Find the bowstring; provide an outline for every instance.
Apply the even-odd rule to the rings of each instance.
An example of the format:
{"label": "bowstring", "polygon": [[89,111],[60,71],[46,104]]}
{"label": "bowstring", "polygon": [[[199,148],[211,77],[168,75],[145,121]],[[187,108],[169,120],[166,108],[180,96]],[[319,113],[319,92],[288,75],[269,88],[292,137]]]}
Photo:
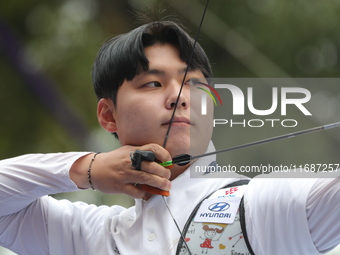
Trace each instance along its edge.
{"label": "bowstring", "polygon": [[[181,85],[175,104],[169,124],[163,143],[163,148],[165,148],[167,144],[168,139],[171,127],[172,127],[173,121],[183,88],[185,83],[186,77],[190,67],[192,60],[194,52],[199,36],[204,19],[209,3],[209,0],[207,0],[205,6],[200,22],[197,33],[195,37],[193,45],[190,54],[187,64],[187,65],[183,78]],[[191,255],[192,254],[185,240],[185,238],[182,232],[179,227],[177,222],[173,216],[168,204],[164,196],[162,196],[163,198],[164,203],[170,215],[174,222],[177,229],[180,234],[180,237],[185,245],[189,254]]]}
{"label": "bowstring", "polygon": [[190,67],[190,63],[191,64],[194,52],[198,39],[201,29],[204,19],[208,7],[209,1],[210,0],[207,0],[206,3],[200,22],[198,29],[198,31],[194,40],[193,46],[190,54],[185,72],[183,78],[181,85],[180,90],[177,97],[174,108],[169,124],[165,138],[163,142],[163,148],[165,148],[168,140],[169,133],[173,123],[173,121],[180,97],[185,83],[186,77]]}

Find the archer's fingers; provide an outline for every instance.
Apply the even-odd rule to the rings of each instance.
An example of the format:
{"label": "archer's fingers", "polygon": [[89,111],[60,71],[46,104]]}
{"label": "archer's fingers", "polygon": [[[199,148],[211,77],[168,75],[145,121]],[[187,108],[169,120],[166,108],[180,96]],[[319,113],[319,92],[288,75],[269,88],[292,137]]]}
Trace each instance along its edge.
{"label": "archer's fingers", "polygon": [[142,189],[141,189],[140,185],[136,183],[137,184],[127,184],[123,186],[121,190],[122,192],[123,193],[135,199],[140,199],[145,197],[146,193],[147,192]]}
{"label": "archer's fingers", "polygon": [[156,175],[163,178],[170,179],[171,175],[171,171],[169,169],[162,166],[156,162],[152,162],[144,161],[141,164],[141,171],[143,171],[151,174]]}
{"label": "archer's fingers", "polygon": [[168,191],[170,190],[172,185],[170,181],[166,178],[161,177],[144,171],[138,171],[134,170],[135,172],[130,174],[128,182],[131,183],[145,184],[162,190]]}
{"label": "archer's fingers", "polygon": [[157,144],[149,144],[142,146],[139,148],[140,150],[149,151],[153,152],[156,156],[157,160],[158,160],[161,162],[169,161],[171,160],[171,156],[169,152],[161,146]]}

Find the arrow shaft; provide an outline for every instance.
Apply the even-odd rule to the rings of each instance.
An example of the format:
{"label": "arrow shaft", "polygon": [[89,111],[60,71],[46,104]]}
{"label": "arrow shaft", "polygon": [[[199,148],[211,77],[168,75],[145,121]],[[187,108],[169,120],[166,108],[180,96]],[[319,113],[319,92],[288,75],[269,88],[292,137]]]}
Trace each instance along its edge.
{"label": "arrow shaft", "polygon": [[[278,136],[261,140],[244,144],[224,149],[199,155],[193,156],[190,157],[190,161],[199,158],[217,154],[236,150],[250,147],[263,144],[286,139],[304,135],[307,134],[313,133],[324,130],[340,127],[340,122],[335,122],[337,123],[332,123],[327,125],[316,127],[295,132]],[[185,160],[185,161],[176,162],[176,164],[179,164],[187,162],[189,160]]]}

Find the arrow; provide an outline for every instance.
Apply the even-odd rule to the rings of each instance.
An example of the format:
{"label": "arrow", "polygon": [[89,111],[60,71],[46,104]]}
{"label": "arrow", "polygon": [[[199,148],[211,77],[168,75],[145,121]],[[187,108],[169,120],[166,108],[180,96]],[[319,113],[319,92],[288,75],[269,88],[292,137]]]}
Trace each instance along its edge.
{"label": "arrow", "polygon": [[181,154],[176,156],[171,160],[173,161],[168,161],[160,163],[162,166],[170,168],[172,164],[174,164],[182,166],[187,164],[191,162],[192,160],[212,155],[236,150],[250,147],[263,144],[295,137],[300,136],[307,134],[314,133],[320,131],[336,128],[340,127],[340,122],[336,122],[330,124],[312,128],[277,136],[270,138],[265,139],[240,145],[224,149],[203,154],[194,156],[192,156],[188,154]]}

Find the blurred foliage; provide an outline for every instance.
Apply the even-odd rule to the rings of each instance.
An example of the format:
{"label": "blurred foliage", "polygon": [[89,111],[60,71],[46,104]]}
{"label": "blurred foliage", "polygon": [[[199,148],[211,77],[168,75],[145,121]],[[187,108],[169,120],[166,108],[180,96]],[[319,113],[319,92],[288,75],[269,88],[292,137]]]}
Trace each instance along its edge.
{"label": "blurred foliage", "polygon": [[[23,56],[27,61],[20,64],[31,73],[45,77],[61,99],[73,112],[88,132],[83,138],[84,143],[79,143],[48,109],[5,53],[10,50],[2,45],[0,49],[0,159],[27,153],[67,151],[78,150],[105,151],[113,149],[118,146],[113,137],[99,128],[96,117],[96,102],[91,83],[91,67],[96,54],[101,44],[112,36],[129,31],[136,26],[133,11],[145,11],[151,6],[157,9],[166,8],[166,13],[177,16],[188,29],[191,35],[195,36],[205,0],[147,0],[143,1],[135,0],[52,0],[48,1],[38,0],[23,1],[14,0],[0,2],[0,23],[10,29],[21,48],[17,54]],[[340,77],[339,51],[340,47],[340,0],[288,0],[284,1],[274,0],[233,0],[223,1],[210,1],[209,9],[199,41],[208,53],[216,77]],[[115,196],[103,196],[99,192],[93,195],[74,196],[70,198],[83,200],[89,198],[88,202],[100,204],[124,203],[128,206],[131,202],[126,198]],[[338,132],[328,139],[319,138],[314,144],[328,147],[321,152],[326,154],[339,151]],[[230,144],[239,144],[244,136],[249,141],[256,140],[248,133],[230,136]],[[304,143],[300,145],[291,141],[287,146],[293,147],[297,154],[303,152],[309,147]],[[256,151],[253,156],[258,158],[262,151]],[[243,157],[241,152],[237,157]]]}

